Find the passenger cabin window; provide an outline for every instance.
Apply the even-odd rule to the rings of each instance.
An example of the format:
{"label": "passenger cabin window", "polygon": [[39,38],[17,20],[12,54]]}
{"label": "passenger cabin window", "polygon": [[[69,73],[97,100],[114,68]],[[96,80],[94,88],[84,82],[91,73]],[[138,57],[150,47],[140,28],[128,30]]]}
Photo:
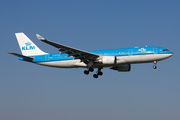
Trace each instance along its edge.
{"label": "passenger cabin window", "polygon": [[167,49],[163,49],[163,51],[170,51]]}

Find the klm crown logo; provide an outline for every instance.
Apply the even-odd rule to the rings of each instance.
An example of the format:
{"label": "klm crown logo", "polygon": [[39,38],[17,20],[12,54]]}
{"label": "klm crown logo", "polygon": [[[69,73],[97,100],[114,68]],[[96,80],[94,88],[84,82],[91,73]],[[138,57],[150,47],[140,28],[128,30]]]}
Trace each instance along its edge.
{"label": "klm crown logo", "polygon": [[35,46],[31,46],[32,43],[28,42],[24,44],[27,46],[23,46],[22,49],[23,50],[34,50],[35,48]]}
{"label": "klm crown logo", "polygon": [[26,46],[29,46],[33,43],[28,42],[24,44],[26,44]]}
{"label": "klm crown logo", "polygon": [[146,52],[146,49],[142,48],[137,50],[140,52]]}

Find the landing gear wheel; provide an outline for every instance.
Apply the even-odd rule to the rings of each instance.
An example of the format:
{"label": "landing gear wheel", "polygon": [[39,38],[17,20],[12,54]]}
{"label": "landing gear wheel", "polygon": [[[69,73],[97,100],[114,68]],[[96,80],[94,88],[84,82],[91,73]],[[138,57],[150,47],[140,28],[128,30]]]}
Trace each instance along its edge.
{"label": "landing gear wheel", "polygon": [[98,78],[98,75],[96,74],[93,75],[94,78]]}
{"label": "landing gear wheel", "polygon": [[88,75],[89,73],[90,72],[86,70],[85,69],[84,74]]}
{"label": "landing gear wheel", "polygon": [[94,68],[90,67],[89,70],[91,72],[95,71],[94,70]]}
{"label": "landing gear wheel", "polygon": [[157,65],[157,61],[154,61],[154,65],[153,68],[156,69],[157,68],[156,63]]}
{"label": "landing gear wheel", "polygon": [[154,65],[153,68],[156,69],[158,67]]}
{"label": "landing gear wheel", "polygon": [[100,71],[99,73],[98,71],[98,75],[102,76],[103,74],[104,73]]}

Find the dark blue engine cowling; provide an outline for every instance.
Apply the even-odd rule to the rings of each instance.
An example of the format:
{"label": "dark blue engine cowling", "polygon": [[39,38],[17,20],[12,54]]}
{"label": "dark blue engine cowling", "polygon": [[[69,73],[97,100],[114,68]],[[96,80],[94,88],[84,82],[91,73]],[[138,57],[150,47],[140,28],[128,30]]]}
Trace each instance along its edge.
{"label": "dark blue engine cowling", "polygon": [[129,72],[131,69],[131,65],[129,64],[124,64],[126,65],[116,66],[109,69],[117,70],[119,72]]}

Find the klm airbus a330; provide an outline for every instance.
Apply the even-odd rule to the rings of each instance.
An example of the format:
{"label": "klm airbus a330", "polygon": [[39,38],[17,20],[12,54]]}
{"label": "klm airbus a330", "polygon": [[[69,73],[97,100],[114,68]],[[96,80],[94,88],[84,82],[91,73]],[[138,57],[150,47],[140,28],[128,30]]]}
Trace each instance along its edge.
{"label": "klm airbus a330", "polygon": [[86,68],[88,69],[84,71],[84,74],[88,75],[89,73],[94,71],[94,67],[98,69],[96,73],[92,76],[95,78],[99,78],[97,77],[103,75],[102,69],[106,67],[110,67],[110,69],[115,70],[119,72],[123,72],[130,71],[131,67],[131,64],[142,63],[146,63],[153,62],[154,64],[153,68],[156,69],[156,65],[157,61],[160,61],[168,58],[172,56],[173,54],[172,52],[165,48],[159,47],[139,47],[131,48],[115,49],[103,50],[85,51],[74,48],[53,42],[46,39],[37,34],[36,35],[38,39],[44,42],[57,48],[60,52],[55,54],[51,54],[44,52],[37,47],[24,33],[15,33],[18,42],[22,53],[22,55],[20,54],[9,52],[11,54],[19,57],[19,60],[27,61],[33,63],[46,66],[62,68]]}

